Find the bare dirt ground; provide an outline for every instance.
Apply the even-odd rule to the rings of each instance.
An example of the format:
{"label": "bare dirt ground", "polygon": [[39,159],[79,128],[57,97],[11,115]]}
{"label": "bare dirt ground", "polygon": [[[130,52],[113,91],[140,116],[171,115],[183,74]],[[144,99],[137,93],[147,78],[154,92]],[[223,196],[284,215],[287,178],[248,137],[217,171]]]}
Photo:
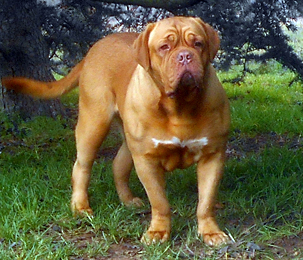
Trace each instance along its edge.
{"label": "bare dirt ground", "polygon": [[[199,259],[207,259],[208,256],[211,260],[216,255],[215,259],[233,259],[237,260],[244,259],[270,259],[272,258],[265,257],[263,252],[271,250],[274,259],[281,259],[285,260],[292,259],[302,259],[303,237],[303,232],[295,236],[284,237],[272,242],[270,246],[259,245],[252,242],[245,242],[237,241],[220,249],[202,248],[200,240],[195,244],[188,247],[181,244],[181,241],[175,241],[174,246],[174,250],[182,249],[183,253],[178,255],[179,259],[190,259],[194,258]],[[104,255],[88,256],[85,255],[81,256],[70,257],[69,260],[123,260],[129,259],[138,260],[147,259],[144,256],[145,250],[144,246],[138,242],[134,243],[133,241],[123,240],[116,244],[112,244]],[[63,232],[54,227],[48,234],[54,238],[59,236],[70,242],[79,249],[87,247],[90,243],[102,243],[102,239],[92,232],[86,232],[70,235]]]}

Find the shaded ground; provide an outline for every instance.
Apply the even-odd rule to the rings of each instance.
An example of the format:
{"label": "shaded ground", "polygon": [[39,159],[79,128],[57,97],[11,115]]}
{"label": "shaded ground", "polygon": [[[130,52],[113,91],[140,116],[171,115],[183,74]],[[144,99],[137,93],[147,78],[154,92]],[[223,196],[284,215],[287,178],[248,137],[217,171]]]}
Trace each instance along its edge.
{"label": "shaded ground", "polygon": [[290,150],[296,150],[303,146],[303,137],[299,136],[290,137],[285,134],[283,135],[279,135],[273,132],[266,134],[262,134],[252,137],[244,137],[239,134],[234,136],[230,138],[227,149],[227,157],[229,158],[233,157],[234,158],[243,158],[247,157],[251,153],[258,153],[263,151],[264,149],[274,147],[286,147]]}

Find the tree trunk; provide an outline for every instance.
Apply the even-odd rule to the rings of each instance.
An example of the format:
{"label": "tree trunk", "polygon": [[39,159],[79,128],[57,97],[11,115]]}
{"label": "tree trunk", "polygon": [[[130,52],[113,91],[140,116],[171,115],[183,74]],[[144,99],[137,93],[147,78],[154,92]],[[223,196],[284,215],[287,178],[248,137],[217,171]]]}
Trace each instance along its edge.
{"label": "tree trunk", "polygon": [[[49,50],[43,38],[39,18],[39,10],[36,0],[18,1],[0,0],[0,77],[7,76],[21,76],[44,81],[50,81],[55,80],[50,69],[49,54]],[[40,115],[45,115],[55,117],[66,113],[64,108],[59,100],[36,100],[24,95],[13,93],[0,86],[0,109],[8,114],[19,113],[22,118],[29,118]]]}

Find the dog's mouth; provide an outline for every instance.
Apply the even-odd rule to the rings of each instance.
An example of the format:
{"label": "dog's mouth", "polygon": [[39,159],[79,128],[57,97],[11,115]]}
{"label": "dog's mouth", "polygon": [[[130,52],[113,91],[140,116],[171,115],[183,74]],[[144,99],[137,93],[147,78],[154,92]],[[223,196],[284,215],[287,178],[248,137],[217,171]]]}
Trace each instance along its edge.
{"label": "dog's mouth", "polygon": [[186,87],[188,86],[189,87],[196,85],[196,81],[192,73],[188,71],[186,71],[181,77],[179,86]]}
{"label": "dog's mouth", "polygon": [[176,84],[176,86],[174,90],[167,91],[166,93],[169,98],[173,99],[178,97],[183,99],[187,101],[189,101],[200,92],[200,86],[199,82],[193,73],[189,71],[185,71],[181,76]]}

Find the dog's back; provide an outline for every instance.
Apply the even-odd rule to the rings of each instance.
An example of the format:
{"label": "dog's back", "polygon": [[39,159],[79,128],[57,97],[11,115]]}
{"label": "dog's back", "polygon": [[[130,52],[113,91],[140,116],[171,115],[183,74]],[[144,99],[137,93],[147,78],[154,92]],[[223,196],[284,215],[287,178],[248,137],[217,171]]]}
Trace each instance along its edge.
{"label": "dog's back", "polygon": [[[127,83],[125,79],[130,78],[137,64],[134,57],[134,54],[132,44],[139,34],[133,33],[121,33],[108,36],[98,41],[91,49],[87,56],[78,64],[74,67],[68,75],[59,81],[45,82],[35,80],[22,77],[6,77],[2,78],[2,84],[9,89],[38,98],[49,99],[58,97],[68,92],[79,85],[81,78],[84,78],[97,75],[99,76],[100,85],[110,87],[117,88],[126,87]],[[102,77],[105,75],[113,75],[110,77]],[[111,80],[111,82],[106,81]]]}

